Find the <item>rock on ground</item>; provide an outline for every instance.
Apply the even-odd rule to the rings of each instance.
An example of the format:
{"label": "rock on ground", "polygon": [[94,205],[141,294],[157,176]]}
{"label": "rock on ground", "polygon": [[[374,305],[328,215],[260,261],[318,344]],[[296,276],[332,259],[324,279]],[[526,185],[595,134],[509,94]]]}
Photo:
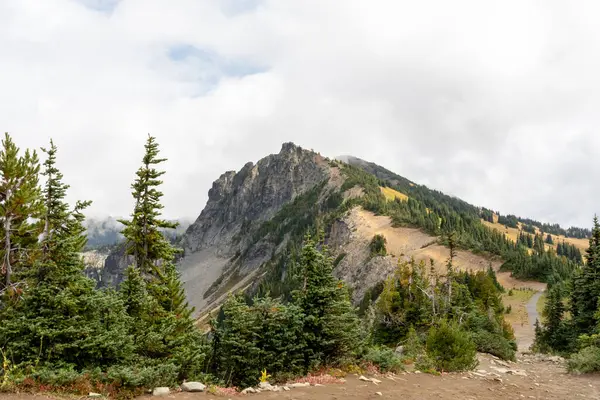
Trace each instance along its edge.
{"label": "rock on ground", "polygon": [[153,396],[162,396],[170,394],[170,389],[167,387],[158,387],[153,390]]}
{"label": "rock on ground", "polygon": [[181,386],[182,390],[188,392],[202,392],[205,390],[206,386],[203,384],[199,382],[184,382]]}

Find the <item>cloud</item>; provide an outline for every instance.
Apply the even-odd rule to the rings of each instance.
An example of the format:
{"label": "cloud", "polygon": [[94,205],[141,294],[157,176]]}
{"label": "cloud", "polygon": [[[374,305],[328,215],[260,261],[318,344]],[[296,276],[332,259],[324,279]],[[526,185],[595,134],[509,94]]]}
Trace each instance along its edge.
{"label": "cloud", "polygon": [[21,147],[43,147],[52,136],[59,147],[59,163],[72,187],[71,197],[95,200],[91,214],[127,215],[132,205],[128,188],[140,161],[146,134],[156,135],[168,160],[164,188],[167,217],[195,217],[203,209],[211,183],[225,170],[239,169],[244,163],[278,151],[283,141],[292,141],[330,156],[350,154],[378,163],[417,182],[451,193],[475,204],[546,221],[587,226],[598,207],[600,169],[598,153],[600,138],[594,131],[599,124],[600,80],[596,77],[600,61],[600,30],[594,17],[600,12],[598,2],[476,1],[409,1],[257,0],[233,1],[199,0],[10,0],[0,3],[0,88],[0,119]]}

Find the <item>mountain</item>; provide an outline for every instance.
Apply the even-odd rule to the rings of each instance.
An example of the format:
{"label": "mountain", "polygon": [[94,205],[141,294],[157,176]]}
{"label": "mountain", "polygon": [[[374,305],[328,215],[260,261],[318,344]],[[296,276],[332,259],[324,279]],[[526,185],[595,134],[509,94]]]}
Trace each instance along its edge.
{"label": "mountain", "polygon": [[[123,244],[123,237],[121,233],[123,225],[117,220],[121,218],[107,217],[105,218],[89,218],[84,221],[84,227],[86,228],[87,244],[83,255],[86,266],[85,274],[96,281],[98,287],[117,287],[124,278],[123,274],[130,261],[125,255],[125,248]],[[178,243],[182,240],[182,236],[191,223],[189,220],[183,219],[170,221],[179,223],[176,229],[164,229],[163,234],[174,243]]]}
{"label": "mountain", "polygon": [[[247,163],[239,172],[227,171],[213,183],[206,206],[196,221],[185,232],[183,244],[185,255],[179,265],[190,303],[201,310],[211,303],[216,302],[229,291],[246,286],[258,277],[261,265],[270,260],[283,249],[292,231],[306,228],[302,219],[317,213],[324,199],[330,194],[339,190],[340,181],[326,159],[316,153],[302,149],[291,143],[285,143],[278,154],[265,157],[255,164]],[[268,224],[278,224],[273,229],[281,229],[281,240],[269,240]],[[302,214],[300,221],[281,218],[281,211],[291,209],[291,213]],[[310,200],[301,206],[293,201],[309,194]]]}
{"label": "mountain", "polygon": [[[351,287],[353,303],[364,307],[379,294],[383,283],[400,262],[413,258],[444,272],[450,240],[457,250],[454,264],[460,269],[481,270],[492,268],[497,271],[499,281],[512,287],[523,286],[514,278],[522,278],[553,282],[569,277],[580,261],[586,231],[576,228],[565,230],[556,225],[542,224],[534,220],[502,215],[418,184],[376,164],[350,156],[330,159],[290,143],[284,143],[279,153],[267,156],[255,163],[249,162],[238,171],[226,171],[213,184],[208,194],[208,201],[196,221],[189,225],[182,236],[167,231],[184,251],[178,265],[189,302],[201,316],[218,307],[230,291],[245,291],[248,295],[269,293],[274,296],[287,296],[299,285],[294,266],[305,234],[323,232],[323,238],[335,260],[335,274]],[[108,254],[101,247],[88,254],[90,267],[85,272],[97,281],[99,287],[118,286],[130,261],[124,254],[124,246],[115,246]],[[114,243],[120,229],[115,219],[91,221],[87,225],[91,244]],[[385,242],[385,254],[374,253],[372,243],[377,240]]]}
{"label": "mountain", "polygon": [[[373,163],[349,156],[333,160],[286,142],[278,154],[269,155],[256,163],[247,163],[237,172],[229,170],[213,183],[206,206],[194,223],[190,225],[183,237],[184,256],[179,265],[189,302],[202,314],[218,306],[229,292],[243,290],[250,294],[268,292],[274,295],[287,295],[292,288],[293,261],[306,231],[322,229],[336,265],[335,274],[350,285],[354,302],[360,304],[377,295],[382,283],[395,268],[399,260],[417,259],[443,267],[448,257],[448,236],[451,232],[458,247],[456,262],[459,268],[477,270],[490,268],[512,270],[499,274],[500,279],[514,281],[514,277],[531,278],[548,281],[562,279],[576,267],[574,263],[550,250],[537,253],[519,246],[504,230],[504,225],[484,224],[483,217],[488,209],[474,206],[462,200],[425,187]],[[388,255],[375,257],[370,249],[374,235],[384,235]]]}
{"label": "mountain", "polygon": [[[123,226],[119,221],[119,218],[109,216],[104,218],[88,218],[83,222],[86,229],[87,241],[87,249],[89,250],[115,246],[123,240],[121,233]],[[183,234],[192,222],[185,219],[172,220],[180,225],[175,229],[165,230],[165,234],[172,239]]]}

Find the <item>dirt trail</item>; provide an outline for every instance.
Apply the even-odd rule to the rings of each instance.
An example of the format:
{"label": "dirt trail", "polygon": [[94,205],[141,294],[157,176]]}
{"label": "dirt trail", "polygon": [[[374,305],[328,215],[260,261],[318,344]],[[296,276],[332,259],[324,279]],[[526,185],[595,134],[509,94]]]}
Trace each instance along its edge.
{"label": "dirt trail", "polygon": [[[361,400],[372,399],[443,400],[542,399],[557,400],[600,399],[600,375],[575,376],[567,374],[561,364],[522,354],[517,363],[504,363],[495,359],[491,355],[480,355],[477,370],[472,372],[445,374],[437,376],[427,374],[407,373],[377,377],[382,383],[363,382],[353,375],[347,375],[345,383],[333,384],[317,387],[294,388],[289,391],[241,395],[219,395],[208,393],[191,393],[175,392],[160,399],[167,400],[214,400],[244,398],[251,400]],[[0,400],[38,400],[74,398],[86,398],[79,396],[62,396],[19,394],[0,394]],[[157,399],[149,395],[141,397],[145,400]],[[518,375],[504,372],[508,370],[516,371]]]}
{"label": "dirt trail", "polygon": [[528,314],[529,320],[530,325],[532,329],[536,326],[535,325],[536,320],[540,320],[540,318],[539,314],[537,310],[537,303],[539,299],[543,294],[543,291],[539,291],[535,294],[534,294],[527,304],[526,309]]}

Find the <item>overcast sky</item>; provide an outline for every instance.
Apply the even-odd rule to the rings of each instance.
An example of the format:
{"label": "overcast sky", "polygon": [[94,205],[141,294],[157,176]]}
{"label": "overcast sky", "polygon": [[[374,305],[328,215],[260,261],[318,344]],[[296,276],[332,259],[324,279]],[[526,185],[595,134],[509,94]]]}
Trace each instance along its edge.
{"label": "overcast sky", "polygon": [[291,141],[333,157],[348,154],[376,162],[412,180],[455,195],[474,204],[550,222],[589,227],[594,213],[600,210],[600,1],[475,1],[273,0],[0,0],[0,130],[10,132],[21,148],[45,146],[51,136],[59,147],[59,164],[72,188],[70,197],[94,200],[90,215],[127,215],[132,207],[129,186],[139,165],[147,133],[156,135],[169,162],[165,166],[165,212],[168,217],[196,217],[205,205],[208,188],[221,173],[280,150],[281,142]]}

